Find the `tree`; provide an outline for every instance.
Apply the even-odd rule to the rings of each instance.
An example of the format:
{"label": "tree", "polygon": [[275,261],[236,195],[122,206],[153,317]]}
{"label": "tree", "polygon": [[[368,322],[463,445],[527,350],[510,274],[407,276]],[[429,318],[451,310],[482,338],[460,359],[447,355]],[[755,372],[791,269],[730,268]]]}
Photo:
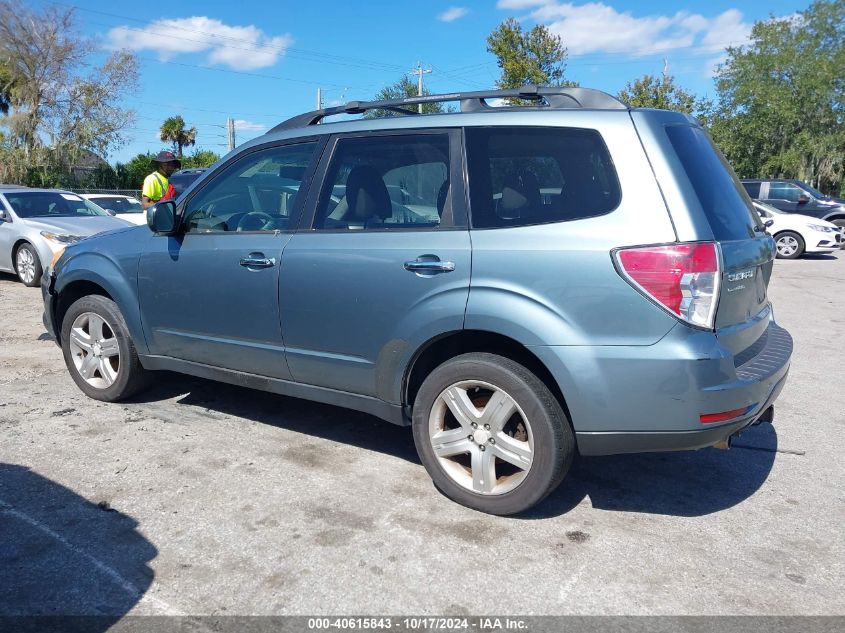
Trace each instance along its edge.
{"label": "tree", "polygon": [[695,95],[675,84],[673,76],[664,71],[660,79],[648,74],[629,83],[616,96],[622,101],[632,107],[665,109],[692,114],[701,110],[705,104],[696,99]]}
{"label": "tree", "polygon": [[521,24],[514,17],[509,17],[493,31],[487,39],[487,50],[496,56],[501,75],[496,84],[501,89],[514,89],[526,84],[561,86],[577,85],[564,79],[565,63],[568,55],[560,37],[551,33],[545,25],[536,25],[529,31],[524,31]]}
{"label": "tree", "polygon": [[205,168],[209,167],[220,159],[220,155],[210,150],[205,150],[197,149],[192,155],[183,157],[182,164],[183,168]]}
{"label": "tree", "polygon": [[9,112],[2,122],[10,131],[8,139],[11,144],[22,147],[27,156],[31,156],[36,147],[49,146],[59,164],[69,164],[85,150],[104,155],[108,149],[123,143],[123,131],[134,119],[134,112],[117,106],[119,99],[132,92],[137,82],[137,59],[128,52],[117,52],[110,56],[103,65],[85,74],[85,69],[90,67],[89,58],[96,48],[92,39],[84,37],[76,30],[73,8],[48,7],[38,11],[8,0],[0,0],[0,59],[5,60],[2,74],[2,100]]}
{"label": "tree", "polygon": [[10,70],[8,66],[4,61],[0,60],[0,114],[8,114],[12,101],[12,78]]}
{"label": "tree", "polygon": [[[403,75],[397,82],[389,86],[383,88],[373,97],[376,101],[400,99],[418,96],[418,85],[410,79],[407,75]],[[371,110],[363,114],[364,118],[377,118],[395,116],[399,116],[402,114],[388,110]],[[441,103],[423,103],[422,108],[422,114],[441,113],[445,111]],[[412,111],[417,112],[417,105],[406,108]],[[428,90],[424,88],[423,95],[431,94]]]}
{"label": "tree", "polygon": [[757,22],[753,25],[750,42],[747,46],[727,48],[727,60],[718,68],[716,85],[718,98],[711,121],[711,133],[738,173],[746,177],[797,177],[827,191],[837,191],[845,173],[845,46],[845,0],[818,0],[796,16]]}
{"label": "tree", "polygon": [[179,115],[166,119],[161,126],[160,131],[160,140],[171,143],[176,154],[181,158],[183,147],[195,145],[197,135],[197,131],[194,126],[186,130],[184,119]]}

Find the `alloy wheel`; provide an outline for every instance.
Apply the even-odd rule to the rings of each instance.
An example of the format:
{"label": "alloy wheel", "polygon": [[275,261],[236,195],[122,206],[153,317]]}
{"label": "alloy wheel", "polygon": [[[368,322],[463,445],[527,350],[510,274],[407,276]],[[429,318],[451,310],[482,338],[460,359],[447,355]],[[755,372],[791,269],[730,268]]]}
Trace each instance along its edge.
{"label": "alloy wheel", "polygon": [[80,376],[91,386],[98,389],[109,388],[117,379],[120,369],[120,352],[118,342],[113,329],[102,316],[92,312],[86,312],[79,315],[72,323],[69,340],[69,345],[74,365]]}
{"label": "alloy wheel", "polygon": [[36,274],[36,263],[32,251],[27,248],[20,248],[17,253],[16,258],[16,266],[18,274],[23,282],[27,284],[31,284],[35,278]]}
{"label": "alloy wheel", "polygon": [[532,465],[534,454],[534,441],[529,421],[513,397],[492,384],[478,381],[462,381],[447,387],[436,399],[429,418],[429,435],[432,448],[442,468],[453,481],[467,489],[482,495],[499,495],[511,491],[524,481]]}

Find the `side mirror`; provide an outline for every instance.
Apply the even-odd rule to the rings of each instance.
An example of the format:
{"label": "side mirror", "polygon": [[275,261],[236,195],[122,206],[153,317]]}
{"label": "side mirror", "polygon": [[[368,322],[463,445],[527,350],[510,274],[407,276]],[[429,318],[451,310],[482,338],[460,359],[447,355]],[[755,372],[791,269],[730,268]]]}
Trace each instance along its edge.
{"label": "side mirror", "polygon": [[0,208],[0,222],[5,222],[9,220],[7,213],[4,209]]}
{"label": "side mirror", "polygon": [[764,227],[768,229],[770,227],[774,224],[774,220],[773,219],[769,219],[763,222]]}
{"label": "side mirror", "polygon": [[799,196],[798,200],[798,204],[805,204],[809,202],[809,196],[803,194]]}
{"label": "side mirror", "polygon": [[173,235],[176,231],[178,226],[176,212],[176,206],[174,200],[167,200],[148,207],[146,214],[147,223],[150,229],[155,233],[161,235]]}

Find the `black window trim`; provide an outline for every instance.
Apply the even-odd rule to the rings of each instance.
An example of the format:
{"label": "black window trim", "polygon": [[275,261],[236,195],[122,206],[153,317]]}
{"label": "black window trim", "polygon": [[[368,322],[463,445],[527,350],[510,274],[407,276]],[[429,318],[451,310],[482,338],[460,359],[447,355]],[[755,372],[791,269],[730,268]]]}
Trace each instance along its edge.
{"label": "black window trim", "polygon": [[[466,184],[466,197],[470,231],[485,231],[509,229],[565,223],[588,220],[605,216],[617,211],[621,205],[624,197],[622,187],[612,154],[607,146],[603,136],[597,128],[581,127],[566,125],[532,125],[528,126],[520,125],[480,125],[462,127],[462,144],[464,151],[464,165]],[[559,129],[589,131],[596,133],[610,161],[613,176],[619,192],[619,197],[615,206],[605,212],[576,218],[552,220],[541,222],[529,222],[512,225],[485,227],[475,227],[472,222],[471,193],[470,189],[468,160],[466,156],[466,149],[468,145],[466,138],[466,129],[501,130],[515,130],[519,129],[538,130],[555,130]]]}
{"label": "black window trim", "polygon": [[[444,128],[405,128],[393,130],[383,130],[361,131],[334,134],[329,137],[308,195],[306,212],[302,214],[298,232],[320,234],[341,234],[358,235],[364,233],[388,233],[432,231],[467,231],[467,211],[466,188],[464,184],[463,138],[459,127],[446,127]],[[449,145],[451,200],[453,222],[451,226],[404,226],[396,228],[384,227],[376,227],[351,230],[343,228],[329,229],[314,229],[317,211],[320,205],[329,169],[337,152],[339,143],[342,139],[399,136],[421,136],[423,135],[446,135]]]}
{"label": "black window trim", "polygon": [[[249,235],[292,234],[296,232],[302,218],[305,201],[310,194],[310,190],[328,140],[326,135],[310,135],[305,136],[273,141],[260,144],[233,155],[206,177],[195,190],[191,191],[190,196],[178,203],[176,212],[179,224],[179,235]],[[300,188],[307,195],[301,196],[297,195],[296,207],[287,228],[270,231],[216,231],[188,232],[187,227],[187,219],[184,215],[185,210],[192,200],[211,183],[216,182],[220,174],[236,163],[258,152],[278,148],[302,144],[316,142],[313,156],[300,184]]]}

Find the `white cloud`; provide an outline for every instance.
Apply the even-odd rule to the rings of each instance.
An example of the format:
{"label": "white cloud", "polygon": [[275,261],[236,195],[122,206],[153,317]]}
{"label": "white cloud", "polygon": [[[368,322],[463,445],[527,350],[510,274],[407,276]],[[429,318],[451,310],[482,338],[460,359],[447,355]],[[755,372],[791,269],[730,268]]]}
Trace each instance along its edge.
{"label": "white cloud", "polygon": [[236,131],[253,131],[262,132],[268,130],[267,126],[259,123],[256,123],[241,119],[235,119],[234,124]]}
{"label": "white cloud", "polygon": [[465,16],[470,11],[464,7],[451,7],[439,15],[437,19],[443,22],[451,22]]}
{"label": "white cloud", "polygon": [[552,0],[499,0],[497,3],[497,8],[504,9],[515,9],[519,10],[541,5],[550,4]]}
{"label": "white cloud", "polygon": [[552,0],[499,0],[497,7],[508,9],[532,9],[528,17],[548,26],[551,31],[561,37],[572,56],[590,53],[621,53],[638,56],[667,52],[681,48],[691,48],[697,52],[711,54],[722,50],[727,46],[745,43],[750,33],[751,24],[744,21],[742,13],[736,9],[729,9],[711,19],[700,14],[681,11],[671,15],[634,16],[630,11],[622,12],[602,2],[590,2],[582,4]]}
{"label": "white cloud", "polygon": [[186,18],[157,20],[142,28],[122,26],[111,29],[107,35],[107,46],[116,49],[125,48],[136,51],[149,50],[156,52],[164,62],[180,54],[208,52],[207,61],[212,64],[221,64],[236,70],[251,70],[272,66],[292,43],[294,39],[288,34],[271,37],[255,26],[230,26],[218,20],[202,16]]}

